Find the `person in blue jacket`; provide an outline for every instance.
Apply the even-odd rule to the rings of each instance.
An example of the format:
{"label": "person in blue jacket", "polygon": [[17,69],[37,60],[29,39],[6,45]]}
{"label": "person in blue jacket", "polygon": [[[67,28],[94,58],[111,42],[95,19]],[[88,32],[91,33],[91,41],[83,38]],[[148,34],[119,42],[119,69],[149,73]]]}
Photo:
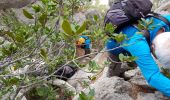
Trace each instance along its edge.
{"label": "person in blue jacket", "polygon": [[78,40],[77,42],[77,46],[80,48],[84,49],[85,53],[85,55],[88,54],[90,54],[91,41],[89,37],[84,35],[81,35]]}
{"label": "person in blue jacket", "polygon": [[[161,73],[161,72],[152,55],[151,52],[153,49],[153,52],[152,53],[155,54],[157,59],[166,67],[170,67],[170,26],[169,26],[164,22],[154,17],[148,17],[146,20],[148,21],[152,19],[151,18],[153,19],[153,23],[149,27],[155,26],[155,28],[149,30],[150,36],[150,43],[148,44],[146,39],[143,34],[138,34],[139,30],[135,27],[132,25],[128,25],[120,29],[119,32],[126,34],[129,39],[125,39],[121,44],[116,43],[115,40],[111,39],[108,40],[106,44],[106,48],[109,50],[124,44],[130,44],[128,45],[122,46],[122,47],[108,52],[109,56],[110,59],[114,61],[119,61],[118,56],[121,53],[129,53],[133,56],[137,57],[136,63],[139,67],[144,77],[150,85],[160,91],[165,95],[170,97],[170,79],[169,79]],[[112,62],[112,64],[110,64],[108,72],[108,76],[120,75],[122,73],[117,73],[115,74],[113,73],[115,69],[119,69],[121,70],[120,64]],[[161,15],[170,21],[170,14],[166,15]],[[151,51],[150,46],[152,49]]]}

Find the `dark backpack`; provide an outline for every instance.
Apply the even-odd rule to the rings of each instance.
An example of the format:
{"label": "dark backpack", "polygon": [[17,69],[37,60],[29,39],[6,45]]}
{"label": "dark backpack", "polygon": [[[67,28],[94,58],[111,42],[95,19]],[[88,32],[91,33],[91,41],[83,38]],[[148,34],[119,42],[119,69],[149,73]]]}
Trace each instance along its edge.
{"label": "dark backpack", "polygon": [[107,11],[104,22],[105,24],[108,23],[112,23],[112,24],[117,26],[118,28],[130,23],[132,23],[138,20],[143,17],[144,17],[151,12],[152,4],[150,0],[118,0],[117,2],[113,3],[109,10]]}
{"label": "dark backpack", "polygon": [[[165,18],[159,15],[160,14],[153,13],[151,12],[152,6],[152,4],[150,0],[117,0],[117,2],[113,3],[109,10],[107,11],[104,21],[105,26],[107,25],[105,24],[111,23],[112,25],[116,25],[117,27],[115,31],[116,32],[123,27],[127,25],[137,23],[137,19],[138,21],[139,19],[151,16],[155,17],[163,21],[168,25],[170,26],[170,22]],[[148,43],[150,43],[150,36],[148,30],[144,30],[143,32],[146,38]],[[106,34],[108,35],[111,33],[107,34],[109,33]]]}

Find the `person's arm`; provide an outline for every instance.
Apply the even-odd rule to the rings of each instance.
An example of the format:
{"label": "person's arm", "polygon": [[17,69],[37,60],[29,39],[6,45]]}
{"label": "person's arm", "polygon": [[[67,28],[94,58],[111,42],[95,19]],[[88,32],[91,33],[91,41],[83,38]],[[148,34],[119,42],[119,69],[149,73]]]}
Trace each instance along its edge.
{"label": "person's arm", "polygon": [[[161,73],[158,67],[158,66],[151,55],[149,46],[148,45],[145,39],[142,35],[136,34],[132,37],[134,38],[124,42],[127,44],[129,44],[129,46],[124,47],[124,49],[125,49],[131,53],[133,55],[131,56],[136,56],[138,59],[137,58],[136,62],[140,69],[143,75],[147,81],[151,86],[155,88],[161,92],[165,95],[168,96],[170,96],[170,79],[169,79],[162,74]],[[131,43],[133,45],[130,45]]]}

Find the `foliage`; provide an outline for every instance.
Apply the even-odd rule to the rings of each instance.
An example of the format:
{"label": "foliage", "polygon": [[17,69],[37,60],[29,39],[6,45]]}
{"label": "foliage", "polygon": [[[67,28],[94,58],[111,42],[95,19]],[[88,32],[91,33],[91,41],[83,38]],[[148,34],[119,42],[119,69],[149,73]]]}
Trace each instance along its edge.
{"label": "foliage", "polygon": [[164,69],[166,68],[161,67],[162,72],[166,77],[170,79],[170,74],[169,69]]}
{"label": "foliage", "polygon": [[121,62],[132,62],[138,59],[136,58],[138,57],[130,56],[125,56],[125,55],[121,53],[120,55],[119,53],[119,58]]}
{"label": "foliage", "polygon": [[[0,70],[3,70],[0,73],[0,84],[3,88],[0,89],[0,97],[9,92],[14,94],[19,92],[18,90],[22,89],[27,86],[32,90],[34,84],[39,85],[46,84],[46,78],[54,73],[58,67],[62,66],[69,61],[73,60],[75,51],[75,41],[77,37],[85,31],[87,23],[86,22],[81,26],[79,26],[72,24],[67,19],[71,17],[72,11],[68,8],[73,5],[68,2],[74,3],[74,7],[77,6],[84,6],[80,3],[86,3],[87,0],[82,1],[78,0],[68,0],[70,1],[64,0],[65,1],[59,0],[40,0],[40,2],[31,5],[31,12],[27,9],[23,9],[23,15],[27,18],[34,22],[31,24],[26,24],[20,21],[15,17],[15,13],[11,10],[5,10],[1,18],[8,28],[0,30],[1,41],[0,42],[0,60],[1,58],[0,66]],[[53,91],[53,87],[49,86],[44,87],[39,87],[35,88],[36,92],[35,95],[43,99],[54,100],[53,96],[58,94]],[[68,37],[64,38],[63,34],[67,36],[69,35],[69,39],[72,39],[72,41],[68,42]],[[60,26],[61,20],[63,20],[62,25],[62,29],[57,26]],[[55,20],[56,23],[52,24],[50,23]],[[60,9],[63,8],[63,10]]]}
{"label": "foliage", "polygon": [[94,89],[89,89],[89,93],[87,94],[83,92],[82,91],[79,95],[79,100],[94,100],[94,97],[95,93]]}
{"label": "foliage", "polygon": [[[77,12],[82,6],[89,4],[89,0],[40,0],[40,2],[31,5],[31,10],[27,9],[23,9],[23,13],[25,17],[34,23],[29,24],[19,21],[12,10],[5,10],[5,13],[1,17],[3,21],[7,28],[0,30],[0,65],[0,88],[0,97],[8,93],[14,94],[15,97],[23,88],[29,97],[33,96],[37,97],[42,100],[54,100],[56,95],[61,95],[57,91],[60,87],[55,87],[47,84],[47,79],[50,77],[54,77],[51,79],[55,79],[54,73],[60,68],[70,63],[82,70],[80,61],[76,56],[76,42],[77,38],[81,35],[85,35],[89,36],[93,44],[92,48],[98,49],[99,52],[104,46],[105,42],[108,38],[105,33],[107,31],[114,34],[109,38],[115,39],[119,43],[126,39],[126,35],[122,33],[118,34],[114,33],[116,27],[111,25],[106,25],[105,31],[103,29],[103,15],[92,15],[92,18],[89,17],[82,25],[79,25],[72,20],[73,14]],[[82,91],[79,95],[81,100],[94,100],[94,89],[90,89],[90,92],[87,94]],[[101,67],[95,62],[90,60],[88,71],[93,73],[98,71]],[[121,61],[126,62],[130,62],[136,60],[134,57],[120,55]],[[96,76],[89,76],[88,79],[92,81],[96,80]],[[65,92],[67,96],[74,95],[70,91],[66,90],[68,92]],[[87,87],[89,86],[87,82],[83,83]],[[28,89],[27,92],[25,89]],[[14,97],[12,99],[16,99]]]}

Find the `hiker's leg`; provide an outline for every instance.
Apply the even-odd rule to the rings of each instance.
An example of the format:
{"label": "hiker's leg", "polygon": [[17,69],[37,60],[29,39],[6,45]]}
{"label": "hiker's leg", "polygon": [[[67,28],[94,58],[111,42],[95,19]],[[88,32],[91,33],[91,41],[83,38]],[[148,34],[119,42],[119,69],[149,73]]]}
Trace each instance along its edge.
{"label": "hiker's leg", "polygon": [[[114,55],[114,54],[108,52],[108,60],[110,63],[107,75],[108,77],[117,76],[122,76],[124,72],[132,68],[136,68],[137,66],[135,62],[125,63],[120,62],[118,55]],[[128,53],[127,52],[128,51],[123,50],[122,53],[123,54],[127,55],[128,54],[128,56],[132,56]]]}
{"label": "hiker's leg", "polygon": [[112,54],[108,52],[108,60],[110,63],[108,67],[109,67],[107,74],[108,77],[117,76],[119,76],[121,73],[121,63],[119,63],[120,61],[117,55]]}
{"label": "hiker's leg", "polygon": [[91,52],[90,48],[86,49],[85,47],[84,51],[85,49],[85,55],[92,53]]}
{"label": "hiker's leg", "polygon": [[[106,49],[111,51],[108,51],[108,60],[111,64],[110,63],[107,75],[108,77],[115,76],[122,76],[122,74],[126,71],[130,69],[131,66],[133,69],[134,65],[136,66],[135,62],[129,63],[124,63],[122,64],[119,59],[119,54],[122,53],[122,54],[130,56],[130,53],[125,50],[122,48],[118,48],[117,47],[120,45],[118,44],[117,44],[115,40],[111,39],[109,39],[106,44]],[[113,48],[117,48],[115,49]],[[130,64],[130,68],[129,66]]]}
{"label": "hiker's leg", "polygon": [[[116,76],[118,76],[125,70],[121,69],[121,64],[123,63],[120,63],[119,57],[118,57],[120,53],[123,53],[121,52],[126,51],[122,48],[118,48],[117,47],[119,46],[116,42],[115,40],[111,39],[109,39],[106,44],[106,49],[109,50],[108,53],[108,58],[107,56],[109,63],[110,61],[110,65],[107,67],[109,67],[107,75],[109,77]],[[117,48],[115,49],[113,48]]]}

